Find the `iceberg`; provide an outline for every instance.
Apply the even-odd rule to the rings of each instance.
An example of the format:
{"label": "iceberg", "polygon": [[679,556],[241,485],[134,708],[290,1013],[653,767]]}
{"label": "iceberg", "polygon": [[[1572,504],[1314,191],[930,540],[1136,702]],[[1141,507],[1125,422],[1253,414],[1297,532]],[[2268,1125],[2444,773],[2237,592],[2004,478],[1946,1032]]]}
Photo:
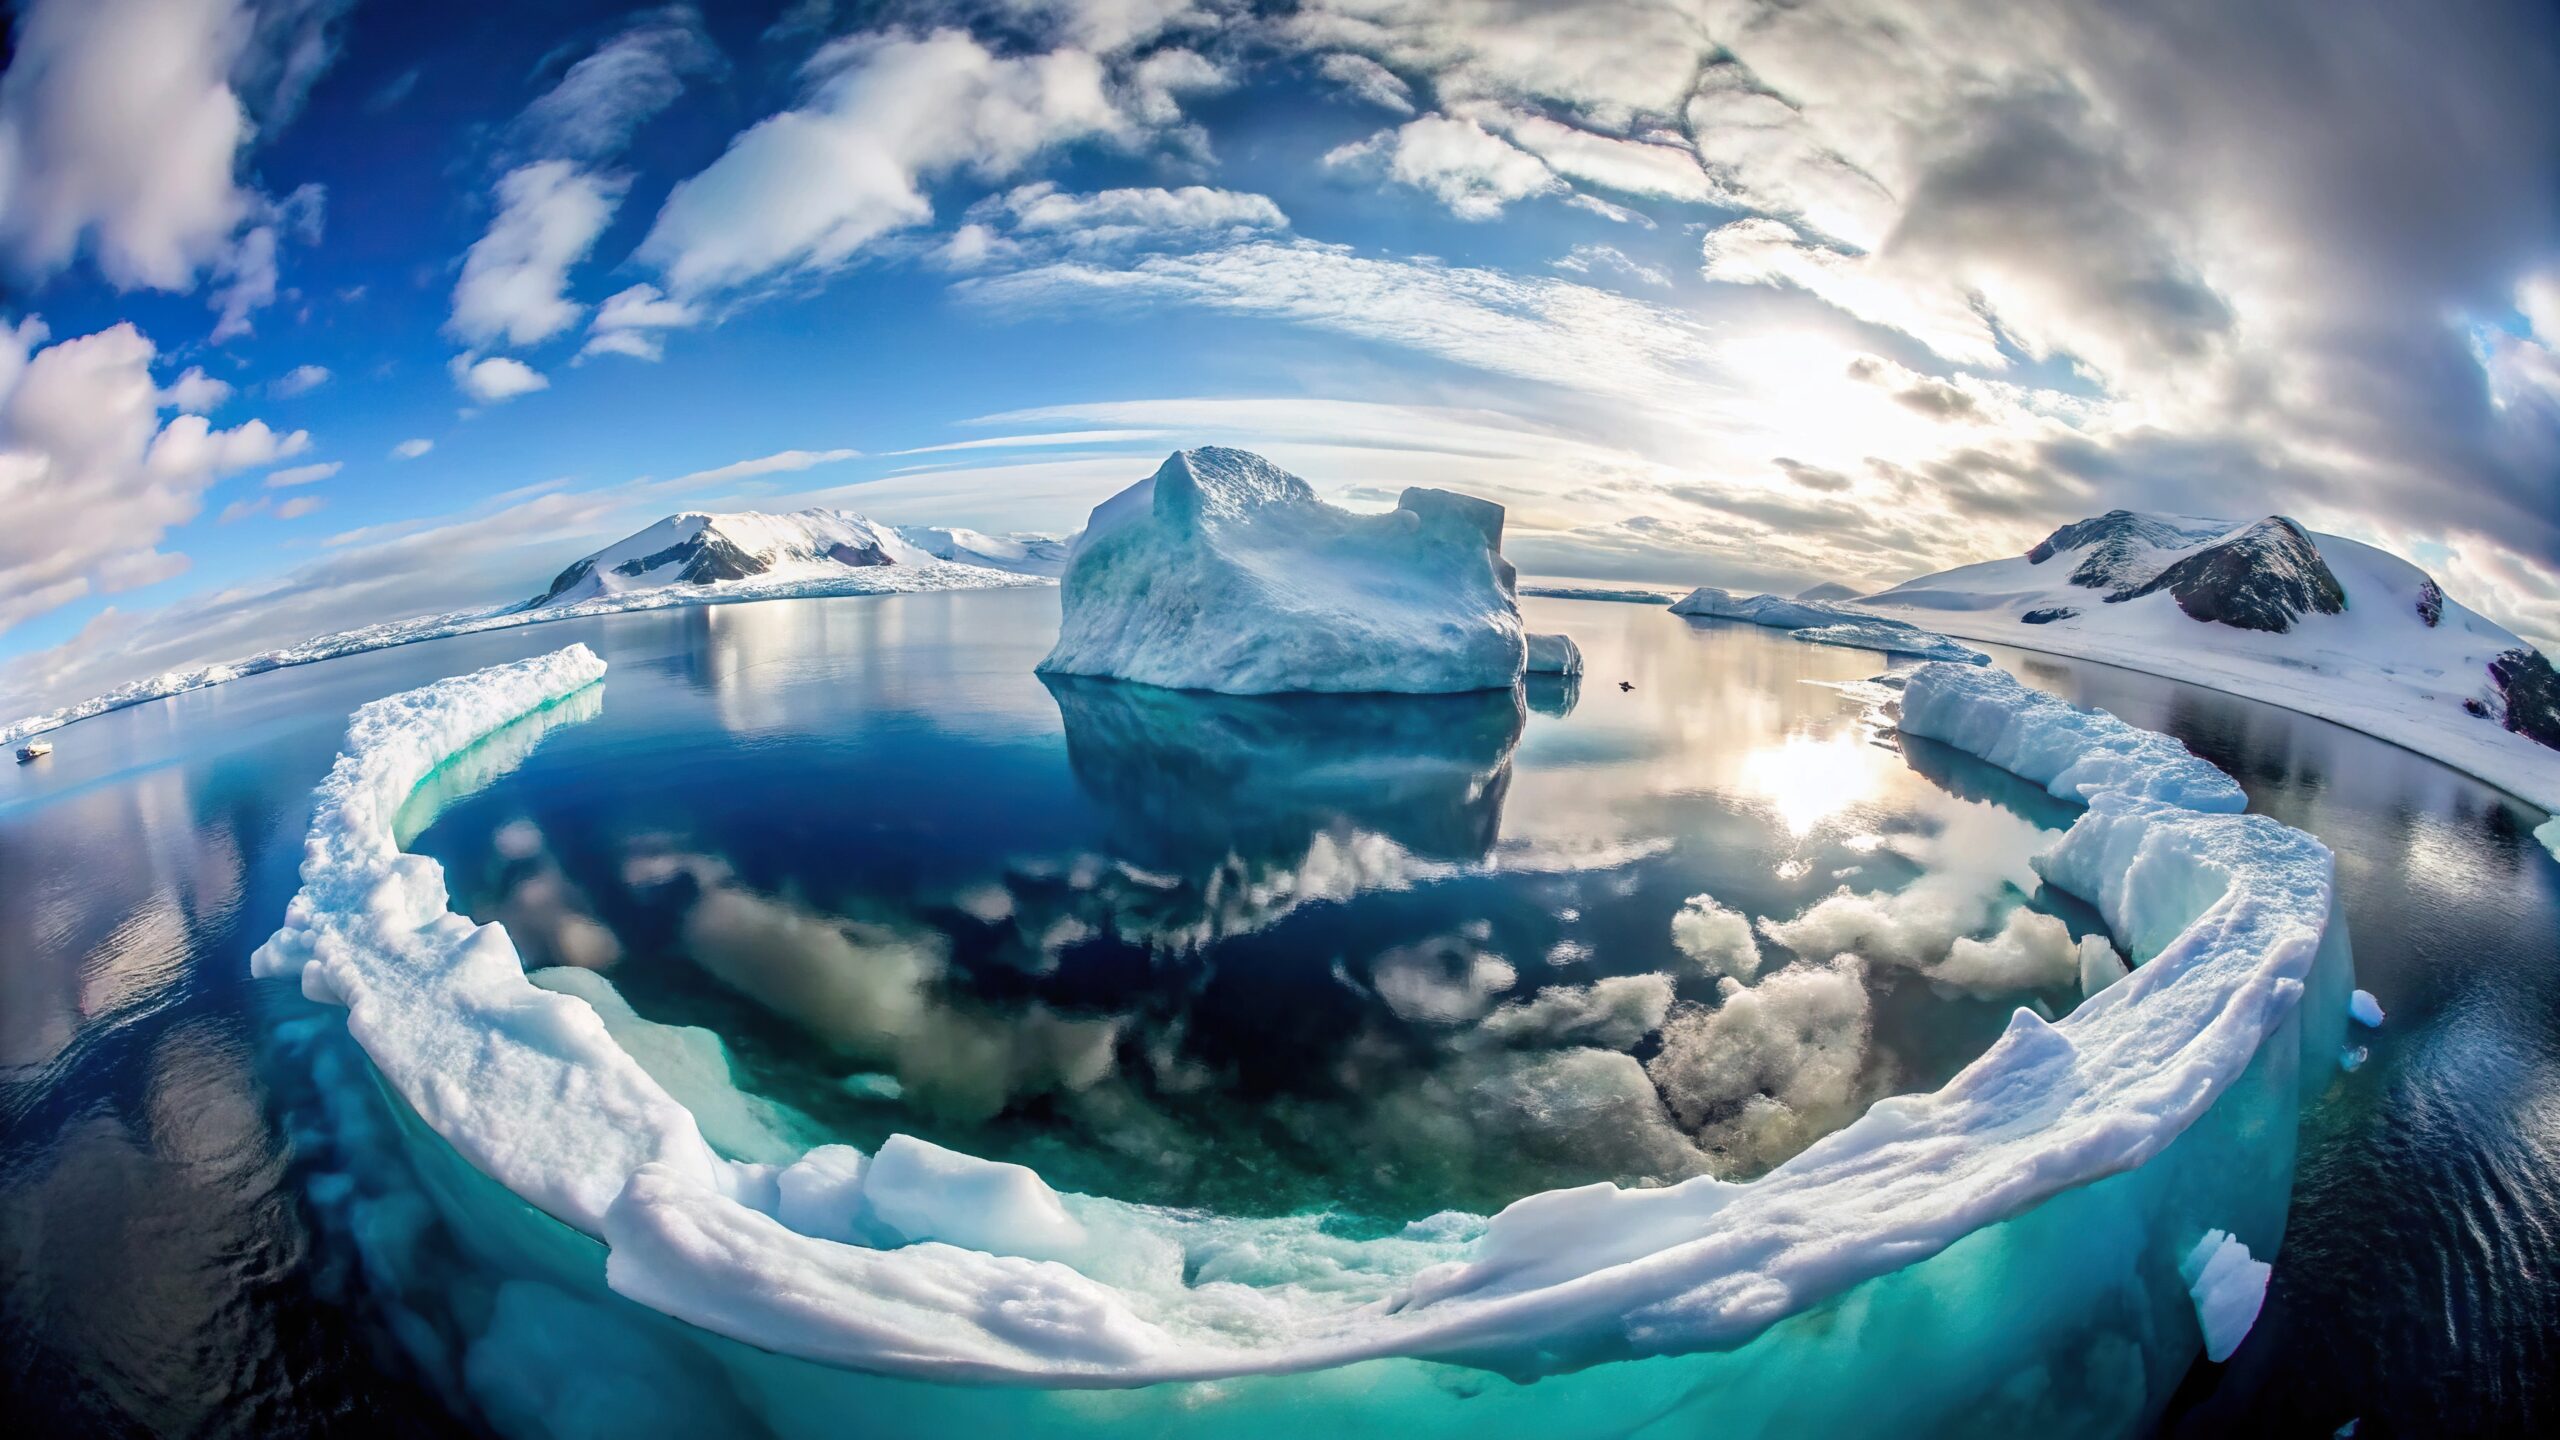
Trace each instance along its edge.
{"label": "iceberg", "polygon": [[2552,853],[2556,859],[2560,859],[2560,816],[2555,816],[2536,829],[2535,834]]}
{"label": "iceberg", "polygon": [[1667,606],[1673,604],[1678,597],[1651,589],[1541,584],[1525,584],[1519,587],[1519,594],[1525,597],[1534,597]]}
{"label": "iceberg", "polygon": [[[507,737],[510,720],[593,693],[603,663],[578,645],[366,704],[318,794],[296,897],[252,966],[346,1012],[346,1028],[422,1135],[560,1225],[553,1284],[594,1272],[619,1296],[745,1345],[699,1351],[719,1404],[747,1404],[791,1434],[821,1434],[851,1413],[1095,1435],[1307,1425],[1551,1436],[1617,1434],[1631,1414],[1820,1433],[1892,1420],[1925,1428],[2051,1434],[2059,1404],[2077,1429],[2126,1430],[2160,1409],[2197,1345],[2218,1344],[2240,1291],[2229,1259],[2181,1275],[2189,1239],[2209,1226],[2271,1250],[2280,1232],[2293,1112],[2343,1038],[2347,957],[2330,852],[2268,817],[2231,813],[2196,775],[2157,780],[2183,750],[1963,666],[1923,667],[1906,690],[1904,725],[1946,710],[1945,741],[1999,764],[2005,755],[2088,807],[2037,864],[2047,883],[2093,903],[2135,967],[2057,1022],[2021,1009],[1990,1049],[1936,1092],[1890,1098],[1749,1184],[1702,1178],[1652,1190],[1593,1185],[1530,1196],[1489,1218],[1446,1216],[1368,1239],[1329,1233],[1323,1216],[1224,1217],[1054,1191],[1035,1173],[894,1137],[873,1153],[822,1145],[784,1167],[723,1154],[582,999],[530,984],[506,930],[452,913],[438,865],[401,849],[403,809],[430,778]],[[2163,1288],[2201,1301],[2186,1344],[2153,1332]],[[2040,1373],[2034,1406],[2017,1400],[2022,1365]],[[455,1228],[476,1235],[496,1210],[481,1208]],[[530,1244],[519,1209],[503,1244]]]}
{"label": "iceberg", "polygon": [[2197,812],[2236,813],[2246,808],[2247,795],[2229,775],[2195,756],[2174,738],[2134,727],[2103,711],[2084,710],[2024,685],[2002,670],[1933,662],[1909,673],[1902,686],[1899,726],[1906,733],[1945,743],[2046,788],[2057,798],[2088,804],[2103,793],[2157,799]]}
{"label": "iceberg", "polygon": [[2349,1009],[2350,1015],[2360,1025],[2369,1029],[2378,1029],[2384,1022],[2385,1014],[2377,999],[2368,991],[2359,988],[2352,992]]}
{"label": "iceberg", "polygon": [[1524,673],[1525,641],[1514,593],[1515,573],[1499,551],[1504,511],[1490,502],[1446,491],[1410,487],[1392,512],[1358,515],[1321,502],[1306,482],[1241,449],[1205,448],[1174,453],[1154,474],[1098,505],[1067,563],[1060,639],[1038,668],[1045,674],[1109,677],[1176,689],[1251,695],[1301,691],[1445,693],[1512,686]]}
{"label": "iceberg", "polygon": [[1583,658],[1578,646],[1570,636],[1559,634],[1532,634],[1526,637],[1526,674],[1577,676],[1583,674]]}
{"label": "iceberg", "polygon": [[2261,1310],[2272,1267],[2253,1258],[2247,1246],[2223,1230],[2208,1231],[2182,1265],[2206,1344],[2206,1357],[2217,1364],[2227,1360],[2246,1337]]}
{"label": "iceberg", "polygon": [[1718,587],[1702,586],[1671,606],[1671,613],[1687,617],[1734,620],[1795,633],[1797,639],[1813,643],[1865,649],[1938,661],[1988,665],[1990,657],[1947,637],[1900,620],[1878,617],[1822,600],[1791,600],[1766,593],[1742,599]]}

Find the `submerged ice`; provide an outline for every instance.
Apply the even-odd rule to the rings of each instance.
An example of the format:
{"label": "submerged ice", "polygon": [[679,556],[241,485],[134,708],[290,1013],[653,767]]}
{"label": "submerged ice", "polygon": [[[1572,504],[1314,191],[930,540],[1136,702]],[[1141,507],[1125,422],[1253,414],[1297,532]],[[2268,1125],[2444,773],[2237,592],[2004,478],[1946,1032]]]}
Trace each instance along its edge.
{"label": "submerged ice", "polygon": [[1390,513],[1359,515],[1324,503],[1305,481],[1244,450],[1204,448],[1174,453],[1154,474],[1097,505],[1066,566],[1060,639],[1039,667],[1045,674],[1113,677],[1176,689],[1258,694],[1298,691],[1439,693],[1508,687],[1524,674],[1527,645],[1515,598],[1515,574],[1500,552],[1503,510],[1493,503],[1443,490],[1408,488]]}
{"label": "submerged ice", "polygon": [[[1748,1185],[1703,1178],[1645,1191],[1602,1184],[1534,1195],[1501,1211],[1364,1240],[1323,1234],[1313,1218],[1233,1219],[1053,1191],[1033,1173],[902,1138],[866,1153],[825,1145],[786,1163],[751,1160],[707,1140],[700,1115],[617,1040],[599,1005],[529,983],[508,932],[451,914],[437,865],[403,851],[396,818],[422,782],[520,714],[588,691],[603,666],[575,648],[382,700],[359,711],[315,813],[299,894],[256,966],[338,1006],[392,1091],[474,1168],[607,1247],[606,1277],[624,1296],[764,1350],[882,1375],[1079,1389],[1323,1370],[1360,1361],[1454,1361],[1521,1378],[1631,1360],[1628,1384],[1672,1384],[1642,1357],[1713,1357],[1847,1291],[1888,1303],[1894,1276],[1976,1236],[2057,1203],[2088,1204],[2195,1128],[2292,1020],[2316,956],[2340,946],[2328,852],[2271,820],[2237,814],[2237,790],[2170,743],[2016,687],[1946,682],[1924,667],[1903,694],[1903,726],[2001,763],[2089,808],[2037,866],[2046,882],[2095,903],[2137,966],[2057,1023],[2020,1011],[1998,1043],[1938,1092],[1887,1100]],[[1406,996],[1477,1027],[1489,1077],[1522,1063],[1587,1065],[1593,1073],[1544,1092],[1605,1097],[1650,1087],[1633,1057],[1593,1048],[1504,1058],[1515,1041],[1664,1028],[1658,1083],[1739,1148],[1792,1121],[1744,1097],[1782,1091],[1792,1114],[1843,1104],[1839,1077],[1866,1019],[1839,966],[1802,961],[1745,987],[1761,960],[1742,917],[1701,895],[1685,908],[1679,948],[1750,995],[1713,1036],[1690,1037],[1658,988],[1605,983],[1492,1009],[1419,984]],[[1423,1367],[1365,1371],[1358,1394],[1420,1411],[1462,1396]],[[1111,1415],[1142,1426],[1198,1399],[1183,1390],[1137,1392]],[[1520,1394],[1528,1416],[1556,1404],[1592,1395],[1560,1380]],[[2074,974],[2111,978],[2114,966],[2071,946]],[[677,1045],[693,1076],[716,1077],[709,1050]],[[1830,1354],[1817,1332],[1788,1329],[1785,1339]]]}

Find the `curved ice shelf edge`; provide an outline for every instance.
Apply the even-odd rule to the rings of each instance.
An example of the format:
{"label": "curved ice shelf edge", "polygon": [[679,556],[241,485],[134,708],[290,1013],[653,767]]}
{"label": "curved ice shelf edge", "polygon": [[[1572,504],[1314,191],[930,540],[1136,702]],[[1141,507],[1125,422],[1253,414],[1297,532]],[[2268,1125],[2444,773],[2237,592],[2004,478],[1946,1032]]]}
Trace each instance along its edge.
{"label": "curved ice shelf edge", "polygon": [[[505,931],[452,913],[437,862],[400,851],[395,817],[442,764],[518,719],[594,686],[606,668],[583,644],[367,703],[352,716],[346,747],[319,789],[297,896],[252,965],[336,1006],[385,1081],[464,1160],[540,1210],[605,1243],[611,1288],[677,1318],[769,1351],[877,1374],[1076,1389],[1318,1369],[1387,1356],[1457,1362],[1524,1378],[1616,1359],[1738,1347],[1773,1324],[2071,1190],[2143,1165],[2198,1120],[2293,1013],[2336,914],[2332,856],[2312,837],[2239,809],[2238,787],[2170,740],[2031,691],[1997,669],[1932,663],[1903,676],[1900,726],[1993,760],[2088,808],[2037,864],[2047,881],[2093,902],[2140,967],[2054,1024],[2020,1009],[1998,1041],[1935,1094],[1893,1097],[1758,1180],[1623,1190],[1603,1183],[1528,1196],[1489,1219],[1435,1217],[1398,1236],[1358,1242],[1326,1238],[1307,1219],[1235,1220],[1049,1191],[1032,1172],[893,1138],[876,1159],[829,1145],[782,1169],[716,1155],[690,1114],[613,1041],[588,1003],[531,985]],[[878,1249],[845,1238],[862,1228],[914,1243]]]}

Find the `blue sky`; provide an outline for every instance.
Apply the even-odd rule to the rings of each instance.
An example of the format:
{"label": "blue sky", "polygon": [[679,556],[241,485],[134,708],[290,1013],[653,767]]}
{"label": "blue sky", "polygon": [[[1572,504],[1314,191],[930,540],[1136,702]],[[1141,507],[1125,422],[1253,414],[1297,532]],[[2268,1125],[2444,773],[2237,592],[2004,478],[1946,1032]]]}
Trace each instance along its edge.
{"label": "blue sky", "polygon": [[2544,6],[2245,3],[2157,15],[2109,5],[1341,0],[1004,0],[876,5],[389,4],[350,0],[34,0],[16,8],[0,125],[0,486],[22,523],[0,541],[0,709],[28,708],[354,623],[515,597],[585,550],[673,509],[834,503],[885,519],[1059,531],[1179,443],[1256,447],[1353,505],[1419,481],[1481,491],[1511,507],[1513,554],[1529,572],[1740,585],[1871,584],[2018,550],[2056,523],[2117,505],[2247,516],[2278,510],[2424,558],[2463,600],[2546,642],[2560,627],[2560,43]]}

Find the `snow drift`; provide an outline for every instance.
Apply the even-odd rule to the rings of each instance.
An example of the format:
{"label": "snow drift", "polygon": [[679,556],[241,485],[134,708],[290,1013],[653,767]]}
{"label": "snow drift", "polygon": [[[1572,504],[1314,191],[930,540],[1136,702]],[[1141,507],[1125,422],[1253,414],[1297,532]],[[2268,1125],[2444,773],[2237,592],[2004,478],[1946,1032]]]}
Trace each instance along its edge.
{"label": "snow drift", "polygon": [[[1878,1335],[1849,1317],[1901,1315],[1901,1348],[1997,1314],[2012,1331],[1956,1338],[1878,1394],[1978,1380],[1985,1394],[2018,1371],[2016,1348],[2066,1322],[2053,1308],[2164,1284],[2184,1308],[2189,1278],[2177,1274],[2244,1146],[2269,1144],[2265,1105],[2292,1101],[2297,1050],[2334,1051],[2346,1003],[2334,973],[2345,962],[2331,857],[2318,843],[2271,820],[2171,803],[2215,793],[2194,773],[2158,784],[2130,727],[2065,723],[2043,699],[1950,665],[1923,668],[1903,698],[1952,744],[2008,755],[2089,807],[2038,865],[2049,882],[2094,903],[2138,967],[2056,1023],[2020,1010],[2000,1040],[1937,1093],[1893,1098],[1747,1185],[1700,1179],[1653,1191],[1594,1185],[1526,1197],[1489,1219],[1444,1215],[1371,1240],[1328,1234],[1320,1216],[1232,1219],[1054,1192],[1032,1172],[894,1138],[874,1155],[823,1145],[784,1167],[723,1157],[582,999],[530,985],[505,930],[452,914],[437,864],[402,852],[394,818],[422,782],[518,717],[594,686],[602,663],[578,646],[372,702],[355,713],[344,751],[320,788],[297,895],[253,967],[337,1006],[393,1093],[473,1168],[606,1247],[605,1278],[621,1295],[763,1350],[877,1375],[1050,1389],[1116,1389],[1216,1377],[1268,1377],[1382,1360],[1350,1388],[1143,1391],[1118,1408],[1041,1412],[1052,1421],[1156,1429],[1230,1394],[1438,1417],[1476,1392],[1413,1360],[1456,1362],[1519,1379],[1551,1375],[1502,1412],[1537,1434],[1594,1433],[1611,1414],[1588,1385],[1634,1386],[1672,1406],[1705,1391],[1695,1366],[1732,1361],[1802,1382],[1806,1365],[1886,1366]],[[2193,1133],[2214,1144],[2183,1179],[2149,1181],[2145,1165]],[[2006,1245],[2044,1259],[2035,1286],[1975,1274]],[[1791,1405],[1875,1405],[1862,1392],[1780,1383]],[[2206,1222],[2272,1248],[2273,1213]],[[2091,1215],[2134,1237],[2092,1252]],[[2165,1394],[2185,1360],[2172,1353],[2149,1372]]]}
{"label": "snow drift", "polygon": [[1043,673],[1111,677],[1178,689],[1253,695],[1297,691],[1441,693],[1511,686],[1524,674],[1525,645],[1512,568],[1499,552],[1504,511],[1490,502],[1446,491],[1409,487],[1393,512],[1354,515],[1319,500],[1305,481],[1244,450],[1205,448],[1174,453],[1155,473],[1097,506],[1067,565],[1060,638],[1039,667]]}
{"label": "snow drift", "polygon": [[1963,636],[2098,661],[2227,691],[2320,717],[2416,750],[2494,784],[2546,810],[2560,809],[2560,683],[2547,660],[2517,636],[2456,602],[2422,569],[2379,549],[2272,516],[2249,522],[2119,511],[2062,526],[2026,554],[1920,577],[1858,602]]}

